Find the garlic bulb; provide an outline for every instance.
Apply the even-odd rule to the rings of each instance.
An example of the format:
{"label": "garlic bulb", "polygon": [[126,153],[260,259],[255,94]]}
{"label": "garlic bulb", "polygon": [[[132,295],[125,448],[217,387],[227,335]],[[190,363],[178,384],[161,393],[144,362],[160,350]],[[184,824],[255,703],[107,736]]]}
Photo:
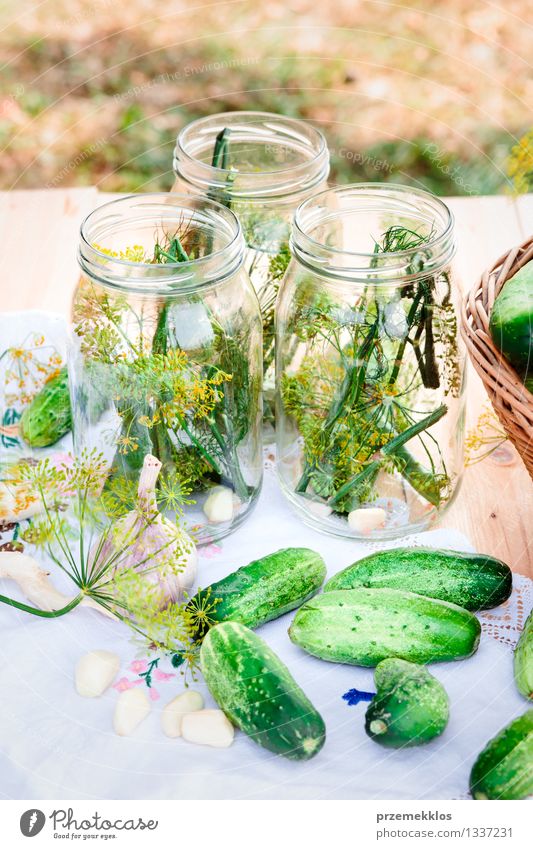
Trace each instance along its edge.
{"label": "garlic bulb", "polygon": [[197,567],[197,553],[194,543],[187,533],[161,514],[158,509],[155,491],[156,482],[162,463],[153,455],[145,455],[138,486],[138,505],[125,516],[117,521],[112,531],[102,545],[95,547],[96,559],[91,568],[95,569],[117,558],[113,571],[132,569],[140,573],[146,573],[146,580],[159,586],[163,594],[163,608],[172,602],[178,601],[182,591],[192,585],[196,577]]}
{"label": "garlic bulb", "polygon": [[0,481],[0,522],[18,522],[31,517],[43,511],[43,504],[40,498],[31,489],[27,483],[16,483],[8,481]]}

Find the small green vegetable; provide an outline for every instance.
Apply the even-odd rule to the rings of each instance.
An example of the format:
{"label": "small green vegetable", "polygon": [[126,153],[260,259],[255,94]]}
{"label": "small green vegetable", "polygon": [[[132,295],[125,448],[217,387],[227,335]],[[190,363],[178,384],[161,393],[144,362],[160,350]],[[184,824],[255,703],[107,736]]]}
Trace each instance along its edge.
{"label": "small green vegetable", "polygon": [[[314,551],[304,548],[286,548],[254,561],[230,574],[201,591],[189,602],[188,608],[194,613],[199,625],[197,640],[205,634],[210,624],[229,620],[241,623],[253,629],[298,607],[316,593],[322,584],[326,575],[326,568],[322,557]],[[218,600],[208,619],[199,616],[213,598]]]}
{"label": "small green vegetable", "polygon": [[45,383],[43,387],[24,411],[20,420],[20,432],[25,442],[32,447],[40,448],[49,446],[55,443],[71,429],[72,425],[70,400],[68,384],[68,375],[67,368],[63,367],[57,374]]}
{"label": "small green vegetable", "polygon": [[388,657],[398,657],[418,663],[425,663],[458,659],[470,656],[477,650],[480,634],[480,623],[473,614],[454,604],[395,589],[361,587],[356,589],[327,592],[310,600],[298,610],[289,630],[291,640],[309,653],[326,660],[363,666],[374,666]]}
{"label": "small green vegetable", "polygon": [[512,573],[509,567],[501,561],[487,555],[426,548],[395,548],[374,553],[352,564],[332,577],[325,585],[325,591],[369,587],[385,587],[404,590],[453,603],[473,611],[496,607],[508,599],[512,591]]}
{"label": "small green vegetable", "polygon": [[235,622],[224,622],[212,628],[203,641],[200,654],[202,671],[208,687],[215,700],[231,721],[257,743],[267,749],[290,759],[305,760],[317,754],[325,742],[325,726],[322,718],[292,677],[288,669],[262,639],[243,625]]}
{"label": "small green vegetable", "polygon": [[425,667],[395,658],[389,658],[379,663],[375,670],[374,677],[377,693],[367,708],[365,719],[365,731],[371,738],[382,745],[396,748],[426,743],[443,732],[447,724],[449,716],[448,698],[445,690],[438,680],[431,675]]}
{"label": "small green vegetable", "polygon": [[507,280],[495,301],[491,313],[489,327],[494,343],[520,375],[525,379],[533,380],[533,261],[529,261],[511,278]]}
{"label": "small green vegetable", "polygon": [[514,656],[514,674],[516,685],[520,693],[530,700],[533,700],[533,609],[529,615],[515,649]]}
{"label": "small green vegetable", "polygon": [[533,708],[511,722],[491,740],[477,758],[470,775],[470,788],[474,799],[481,800],[491,799],[514,800],[524,799],[533,794]]}

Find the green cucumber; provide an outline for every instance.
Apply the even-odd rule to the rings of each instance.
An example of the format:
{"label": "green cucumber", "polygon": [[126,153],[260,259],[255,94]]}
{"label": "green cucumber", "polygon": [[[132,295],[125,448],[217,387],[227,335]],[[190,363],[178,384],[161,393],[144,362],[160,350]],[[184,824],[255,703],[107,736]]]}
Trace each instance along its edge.
{"label": "green cucumber", "polygon": [[372,739],[384,746],[396,748],[417,745],[428,742],[443,732],[447,724],[449,716],[448,696],[442,684],[430,674],[426,667],[396,658],[389,658],[380,662],[375,669],[374,677],[377,693],[367,708],[365,719],[365,731]]}
{"label": "green cucumber", "polygon": [[20,421],[20,433],[25,442],[30,446],[39,448],[49,446],[55,443],[71,429],[72,425],[71,410],[67,370],[64,366],[57,374],[47,381],[22,414]]}
{"label": "green cucumber", "polygon": [[533,795],[533,708],[511,722],[490,741],[475,761],[470,777],[470,788],[473,798],[479,800],[521,800]]}
{"label": "green cucumber", "polygon": [[212,696],[231,721],[257,743],[268,750],[290,759],[301,760],[309,759],[318,753],[325,741],[325,726],[322,718],[292,677],[288,669],[264,641],[244,625],[234,622],[224,622],[212,628],[203,641],[200,654],[202,672]]}
{"label": "green cucumber", "polygon": [[[210,615],[211,621],[218,622],[229,620],[241,623],[253,629],[294,609],[316,594],[325,579],[326,573],[325,563],[320,555],[308,548],[286,548],[254,561],[201,590],[189,601],[188,610],[201,611],[206,605],[206,599],[217,599],[217,603]],[[210,623],[200,620],[196,640],[201,639],[208,629]]]}
{"label": "green cucumber", "polygon": [[533,609],[527,619],[514,652],[514,674],[516,685],[520,693],[528,699],[533,700]]}
{"label": "green cucumber", "polygon": [[359,587],[385,587],[404,590],[453,603],[472,611],[480,610],[498,606],[508,599],[512,591],[512,572],[505,563],[488,555],[484,555],[426,548],[397,548],[374,553],[352,564],[332,577],[325,585],[324,591],[348,589]]}
{"label": "green cucumber", "polygon": [[362,587],[357,589],[333,591],[318,596],[305,604],[298,610],[289,630],[291,640],[309,653],[326,660],[363,666],[375,666],[387,657],[398,657],[417,663],[423,663],[452,660],[468,657],[476,651],[480,635],[480,623],[473,614],[454,604],[395,589]]}
{"label": "green cucumber", "polygon": [[495,345],[524,379],[533,378],[533,259],[525,265],[511,278],[507,280],[495,301],[490,315],[489,328]]}

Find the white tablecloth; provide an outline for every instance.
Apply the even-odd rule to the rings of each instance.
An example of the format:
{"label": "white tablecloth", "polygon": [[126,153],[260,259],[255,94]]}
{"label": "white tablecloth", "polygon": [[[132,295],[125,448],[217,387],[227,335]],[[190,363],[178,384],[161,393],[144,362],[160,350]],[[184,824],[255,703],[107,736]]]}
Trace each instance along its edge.
{"label": "white tablecloth", "polygon": [[[239,731],[230,749],[218,750],[164,737],[160,725],[162,706],[184,688],[182,678],[163,659],[153,673],[151,713],[131,738],[119,738],[112,731],[112,716],[118,689],[146,685],[140,674],[152,658],[138,652],[126,627],[89,610],[77,610],[57,620],[43,620],[0,604],[0,653],[3,693],[0,702],[0,797],[26,799],[188,799],[219,799],[466,798],[470,768],[476,756],[491,736],[528,707],[513,684],[511,646],[517,635],[517,616],[523,617],[531,603],[531,581],[515,577],[515,594],[505,608],[482,616],[485,633],[476,656],[463,662],[432,665],[431,670],[447,688],[451,703],[450,723],[442,736],[426,746],[400,751],[382,749],[364,733],[364,704],[349,706],[341,695],[351,688],[373,691],[373,670],[328,663],[308,656],[288,640],[287,631],[292,613],[264,626],[258,633],[276,650],[327,722],[327,740],[323,749],[311,762],[292,762],[264,751]],[[364,545],[323,536],[300,523],[282,497],[271,469],[267,469],[264,488],[257,508],[247,523],[220,546],[213,545],[201,551],[199,583],[204,586],[251,560],[284,546],[308,546],[323,554],[330,576],[370,550]],[[76,661],[85,652],[102,647],[118,652],[123,665],[116,684],[99,699],[81,699],[74,689],[73,674]],[[441,530],[419,535],[411,543],[470,550],[469,542],[457,532]],[[17,595],[13,586],[0,581],[0,592]],[[211,706],[215,706],[200,679],[197,685]],[[63,587],[60,574],[54,572],[54,582]]]}

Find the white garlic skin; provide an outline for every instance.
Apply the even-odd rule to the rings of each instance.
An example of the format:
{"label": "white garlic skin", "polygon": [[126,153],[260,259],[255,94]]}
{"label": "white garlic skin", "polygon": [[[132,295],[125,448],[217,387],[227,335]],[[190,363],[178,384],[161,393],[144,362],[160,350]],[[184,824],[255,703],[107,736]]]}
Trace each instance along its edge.
{"label": "white garlic skin", "polygon": [[348,514],[348,524],[351,529],[362,534],[367,534],[373,531],[384,527],[386,523],[387,515],[386,511],[382,508],[376,507],[369,507],[367,508],[359,508],[352,511]]}
{"label": "white garlic skin", "polygon": [[189,742],[219,748],[227,748],[232,744],[234,737],[234,727],[221,710],[213,709],[206,709],[187,714],[182,718],[181,731],[183,738]]}
{"label": "white garlic skin", "polygon": [[120,693],[116,703],[113,720],[113,727],[116,734],[120,736],[130,736],[148,715],[151,708],[149,700],[144,689],[138,687],[134,687]]}
{"label": "white garlic skin", "polygon": [[113,681],[118,673],[120,666],[120,659],[115,653],[104,650],[94,650],[82,656],[78,661],[75,671],[75,683],[78,694],[83,697],[90,698],[96,698],[103,694]]}
{"label": "white garlic skin", "polygon": [[176,738],[181,736],[181,728],[183,718],[186,714],[201,710],[204,705],[204,700],[201,694],[195,691],[187,690],[177,696],[165,706],[162,712],[161,717],[162,728],[165,735],[171,738]]}

